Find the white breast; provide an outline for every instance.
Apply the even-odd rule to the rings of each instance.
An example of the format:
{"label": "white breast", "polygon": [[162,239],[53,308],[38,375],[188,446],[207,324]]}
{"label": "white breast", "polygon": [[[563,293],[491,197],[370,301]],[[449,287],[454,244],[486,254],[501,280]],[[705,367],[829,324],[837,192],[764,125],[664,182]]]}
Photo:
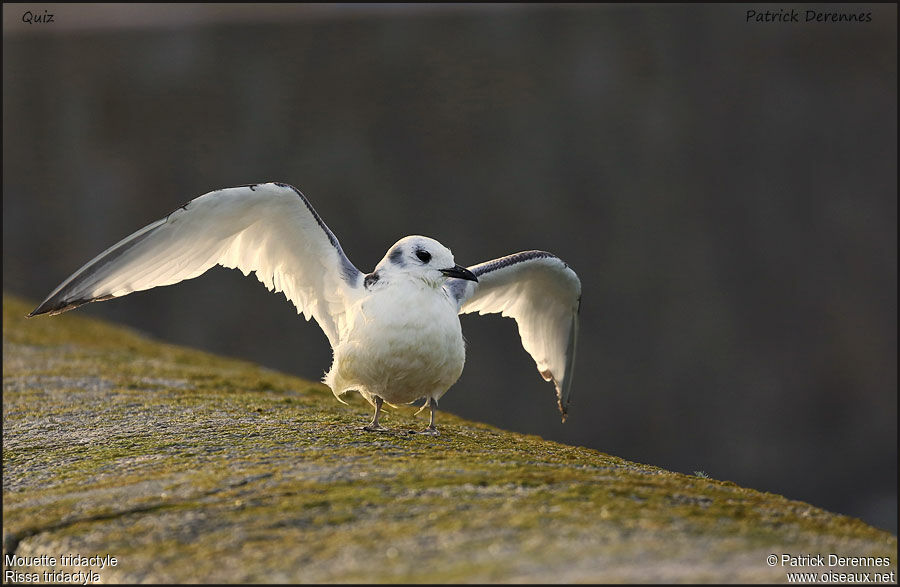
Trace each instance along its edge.
{"label": "white breast", "polygon": [[465,361],[465,351],[455,302],[451,301],[441,288],[434,288],[420,281],[409,281],[374,290],[350,309],[348,333],[334,349],[334,363],[325,380],[336,395],[355,389],[371,402],[375,394],[392,404],[408,403],[424,397],[439,399],[460,376]]}

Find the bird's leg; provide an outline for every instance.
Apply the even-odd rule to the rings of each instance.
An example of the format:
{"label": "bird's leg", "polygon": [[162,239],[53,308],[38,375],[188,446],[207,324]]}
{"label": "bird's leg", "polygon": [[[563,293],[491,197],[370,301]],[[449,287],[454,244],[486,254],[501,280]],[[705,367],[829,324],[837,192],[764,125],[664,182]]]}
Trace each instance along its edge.
{"label": "bird's leg", "polygon": [[420,434],[435,435],[439,434],[434,424],[435,414],[437,406],[437,401],[433,398],[428,398],[428,405],[431,411],[430,421],[429,425],[426,429],[418,433]]}
{"label": "bird's leg", "polygon": [[372,421],[369,425],[363,427],[360,429],[372,432],[380,431],[384,431],[387,429],[380,425],[378,421],[380,413],[381,408],[383,403],[383,399],[379,396],[375,396],[375,412]]}

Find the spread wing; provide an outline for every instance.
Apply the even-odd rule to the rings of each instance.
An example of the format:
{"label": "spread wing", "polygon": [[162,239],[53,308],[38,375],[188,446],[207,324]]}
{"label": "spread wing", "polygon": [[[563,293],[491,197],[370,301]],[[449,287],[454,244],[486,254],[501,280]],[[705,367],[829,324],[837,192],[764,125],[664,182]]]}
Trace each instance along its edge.
{"label": "spread wing", "polygon": [[112,246],[82,267],[55,289],[29,316],[47,313],[57,314],[94,301],[101,301],[160,286],[170,285],[199,276],[215,265],[239,269],[247,276],[251,271],[271,291],[282,292],[307,319],[314,317],[332,343],[336,343],[347,304],[361,286],[362,274],[347,258],[336,238],[299,190],[287,184],[267,183],[217,190],[194,199],[165,217],[141,229]]}
{"label": "spread wing", "polygon": [[478,283],[455,278],[448,280],[445,286],[451,296],[457,300],[460,314],[475,312],[481,314],[496,313],[516,319],[523,346],[534,359],[543,378],[554,383],[557,392],[558,406],[564,422],[572,395],[572,376],[574,367],[581,293],[581,283],[574,271],[564,262],[553,254],[541,251],[529,251],[518,253],[467,268],[478,277]]}

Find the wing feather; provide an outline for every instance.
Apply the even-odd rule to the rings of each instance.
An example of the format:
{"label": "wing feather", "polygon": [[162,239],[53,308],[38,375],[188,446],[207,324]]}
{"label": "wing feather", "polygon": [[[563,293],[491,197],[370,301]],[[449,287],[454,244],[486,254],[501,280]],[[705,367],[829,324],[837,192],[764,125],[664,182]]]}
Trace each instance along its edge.
{"label": "wing feather", "polygon": [[238,269],[245,275],[255,272],[258,279],[271,291],[282,292],[307,319],[314,317],[333,344],[337,341],[345,309],[361,286],[362,274],[345,255],[338,241],[300,191],[287,184],[270,183],[243,186],[213,191],[190,201],[164,218],[148,225],[117,243],[87,263],[55,289],[29,316],[46,313],[57,314],[90,302],[124,296],[132,292],[168,285],[199,276],[215,265]]}
{"label": "wing feather", "polygon": [[542,251],[525,251],[467,268],[478,277],[478,282],[455,279],[448,280],[447,290],[458,301],[460,314],[475,312],[481,314],[498,313],[516,320],[523,347],[532,356],[542,377],[554,383],[561,417],[565,421],[572,396],[572,384],[577,338],[581,293],[581,283],[574,271],[564,262],[553,254]]}

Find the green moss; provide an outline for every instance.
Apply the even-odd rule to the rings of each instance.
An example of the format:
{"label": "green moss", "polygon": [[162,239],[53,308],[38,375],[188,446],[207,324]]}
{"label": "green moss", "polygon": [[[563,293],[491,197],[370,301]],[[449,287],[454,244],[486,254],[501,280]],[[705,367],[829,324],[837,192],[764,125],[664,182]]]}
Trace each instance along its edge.
{"label": "green moss", "polygon": [[391,409],[385,422],[394,432],[376,435],[357,430],[370,416],[370,407],[356,395],[347,406],[337,402],[326,387],[243,362],[148,340],[131,331],[72,314],[24,320],[31,305],[8,295],[4,297],[4,530],[6,547],[40,554],[49,549],[114,554],[124,563],[102,575],[104,581],[577,581],[652,580],[653,569],[672,568],[668,580],[784,580],[756,552],[829,552],[896,557],[896,538],[856,520],[778,496],[699,476],[682,475],[589,450],[504,431],[442,413],[440,437],[404,433],[425,425],[412,408]]}

